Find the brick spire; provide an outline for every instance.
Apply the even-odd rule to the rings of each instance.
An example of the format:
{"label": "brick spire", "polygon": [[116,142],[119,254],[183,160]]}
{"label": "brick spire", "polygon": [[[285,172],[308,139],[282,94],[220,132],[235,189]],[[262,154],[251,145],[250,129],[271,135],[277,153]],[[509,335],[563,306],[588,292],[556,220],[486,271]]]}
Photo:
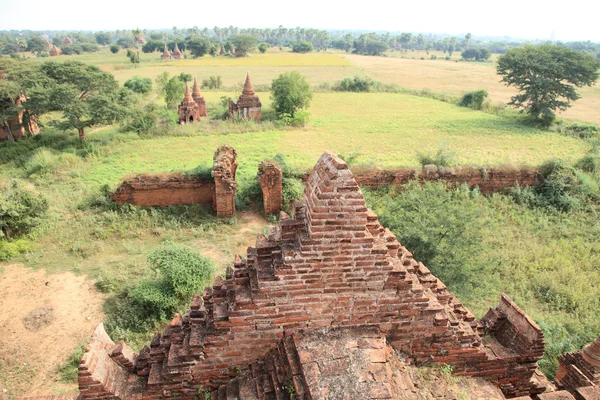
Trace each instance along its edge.
{"label": "brick spire", "polygon": [[174,54],[182,54],[179,48],[178,49],[178,45],[176,41],[175,43],[175,47],[173,53]]}
{"label": "brick spire", "polygon": [[590,364],[596,367],[600,367],[600,335],[594,341],[583,348],[582,355],[584,360]]}
{"label": "brick spire", "polygon": [[182,100],[182,104],[185,104],[194,103],[194,100],[190,93],[189,83],[187,81],[186,84],[186,89],[183,101]]}
{"label": "brick spire", "polygon": [[194,82],[193,86],[192,97],[195,99],[202,96],[200,90],[197,79],[197,77],[194,77]]}
{"label": "brick spire", "polygon": [[170,53],[167,46],[166,42],[165,41],[163,55],[167,57],[170,56]]}
{"label": "brick spire", "polygon": [[256,94],[255,93],[250,77],[249,72],[248,70],[242,94],[245,95],[249,96],[253,96]]}

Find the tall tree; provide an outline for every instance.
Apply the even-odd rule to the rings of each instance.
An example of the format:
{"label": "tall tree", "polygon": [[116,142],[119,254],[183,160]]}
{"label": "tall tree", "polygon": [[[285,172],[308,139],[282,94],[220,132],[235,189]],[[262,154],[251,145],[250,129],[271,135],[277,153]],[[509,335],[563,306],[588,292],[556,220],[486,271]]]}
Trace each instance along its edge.
{"label": "tall tree", "polygon": [[292,118],[298,110],[309,107],[312,97],[312,93],[309,85],[302,75],[296,71],[291,71],[280,75],[280,76],[272,81],[271,92],[271,96],[274,108],[279,118],[284,114],[289,114]]}
{"label": "tall tree", "polygon": [[596,61],[592,56],[571,50],[561,46],[547,44],[543,45],[528,45],[508,50],[505,54],[498,59],[497,71],[506,85],[516,87],[520,93],[512,97],[509,104],[517,108],[521,108],[532,117],[548,125],[554,120],[556,110],[563,111],[570,107],[572,102],[582,97],[576,92],[576,87],[592,86],[599,77],[600,62]]}
{"label": "tall tree", "polygon": [[256,37],[252,35],[248,34],[239,34],[231,37],[230,40],[234,44],[235,48],[235,53],[236,57],[240,57],[244,56],[255,48],[257,47],[258,41]]}
{"label": "tall tree", "polygon": [[55,124],[63,129],[76,129],[82,142],[86,140],[85,129],[97,125],[108,124],[121,120],[128,115],[132,107],[135,103],[135,99],[130,91],[126,89],[120,90],[118,84],[113,75],[100,70],[97,66],[89,65],[76,61],[68,61],[63,63],[53,62],[47,62],[41,65],[39,76],[31,77],[29,84],[30,88],[28,93],[32,99],[26,103],[40,114],[45,112],[58,111],[62,112],[63,119]]}

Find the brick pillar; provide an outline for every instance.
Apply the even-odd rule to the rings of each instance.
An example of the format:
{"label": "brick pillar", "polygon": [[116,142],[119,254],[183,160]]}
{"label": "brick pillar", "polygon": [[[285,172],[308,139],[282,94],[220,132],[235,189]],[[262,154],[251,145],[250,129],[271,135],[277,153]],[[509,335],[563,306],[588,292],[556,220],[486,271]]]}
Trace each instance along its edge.
{"label": "brick pillar", "polygon": [[259,182],[263,195],[263,199],[264,211],[267,215],[280,213],[282,205],[282,174],[281,169],[277,163],[265,160],[258,165],[258,174]]}
{"label": "brick pillar", "polygon": [[559,367],[555,379],[555,383],[559,388],[567,390],[572,393],[576,393],[579,388],[594,386],[599,390],[600,382],[600,336],[591,343],[586,346],[581,350],[562,354],[558,357]]}
{"label": "brick pillar", "polygon": [[232,216],[235,212],[235,203],[236,185],[235,176],[237,167],[235,150],[231,147],[227,145],[223,145],[216,150],[214,157],[214,164],[212,174],[215,183],[214,202],[214,206],[217,216],[224,217]]}

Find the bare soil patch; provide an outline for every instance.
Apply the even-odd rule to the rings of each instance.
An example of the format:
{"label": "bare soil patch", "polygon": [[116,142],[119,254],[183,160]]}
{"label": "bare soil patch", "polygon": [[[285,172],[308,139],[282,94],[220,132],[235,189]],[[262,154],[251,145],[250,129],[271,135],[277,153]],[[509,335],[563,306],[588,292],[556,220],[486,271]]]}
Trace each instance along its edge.
{"label": "bare soil patch", "polygon": [[94,327],[102,320],[102,305],[105,297],[95,290],[92,281],[69,272],[48,275],[42,270],[35,271],[20,264],[4,265],[0,277],[0,386],[13,398],[24,395],[35,396],[74,392],[77,388],[76,384],[67,384],[57,381],[57,368],[68,359],[72,351],[92,334]]}

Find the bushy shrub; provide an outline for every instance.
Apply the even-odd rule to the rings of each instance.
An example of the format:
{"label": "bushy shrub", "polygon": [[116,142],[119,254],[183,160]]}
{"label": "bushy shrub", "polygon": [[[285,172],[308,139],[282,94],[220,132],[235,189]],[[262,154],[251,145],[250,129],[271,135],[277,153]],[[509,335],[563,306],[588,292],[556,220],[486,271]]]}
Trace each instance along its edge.
{"label": "bushy shrub", "polygon": [[305,41],[300,41],[295,43],[294,44],[292,50],[293,52],[302,53],[307,53],[313,51],[314,47],[313,47],[312,43]]}
{"label": "bushy shrub", "polygon": [[107,328],[111,331],[120,330],[135,332],[145,332],[154,328],[157,323],[173,317],[175,312],[182,307],[187,306],[195,293],[200,293],[211,278],[214,272],[214,264],[211,259],[203,256],[184,245],[170,244],[152,252],[148,257],[148,263],[155,268],[158,274],[156,279],[145,279],[138,283],[135,287],[127,289],[110,299],[106,308],[108,316]]}
{"label": "bushy shrub", "polygon": [[259,44],[258,48],[261,54],[262,53],[266,53],[266,52],[268,48],[268,44],[264,42],[263,42]]}
{"label": "bushy shrub", "polygon": [[142,93],[140,94],[150,93],[152,90],[152,80],[149,78],[144,78],[139,76],[135,76],[124,82],[124,86],[129,89],[136,93]]}
{"label": "bushy shrub", "polygon": [[481,110],[483,106],[484,101],[488,96],[488,92],[485,90],[478,90],[476,91],[468,92],[462,97],[459,103],[460,106],[467,107],[477,110]]}
{"label": "bushy shrub", "polygon": [[279,120],[283,125],[290,126],[294,126],[298,127],[306,125],[309,122],[310,116],[308,112],[304,110],[299,110],[293,115],[287,113],[283,113],[279,116]]}
{"label": "bushy shrub", "polygon": [[417,153],[417,156],[421,165],[421,166],[430,165],[435,165],[439,167],[452,167],[455,163],[456,153],[450,150],[446,146],[442,146],[435,154],[420,152]]}
{"label": "bushy shrub", "polygon": [[48,57],[50,56],[49,52],[45,51],[42,51],[37,53],[37,57],[39,57],[43,58]]}
{"label": "bushy shrub", "polygon": [[335,91],[358,92],[369,92],[373,90],[377,86],[377,82],[368,77],[355,76],[354,78],[345,78],[332,88]]}
{"label": "bushy shrub", "polygon": [[14,180],[12,183],[7,186],[0,187],[0,239],[8,239],[17,238],[32,233],[32,231],[43,223],[48,209],[48,204],[46,199],[40,194],[36,194]]}
{"label": "bushy shrub", "polygon": [[221,89],[222,87],[222,79],[220,75],[218,76],[211,76],[207,79],[202,80],[202,84],[200,85],[204,88],[213,89]]}
{"label": "bushy shrub", "polygon": [[25,168],[27,176],[31,176],[35,174],[44,175],[53,171],[57,168],[58,160],[58,156],[56,152],[46,148],[42,147],[34,151],[34,152],[26,163]]}
{"label": "bushy shrub", "polygon": [[32,242],[26,239],[17,239],[9,241],[5,240],[0,240],[0,261],[6,261],[17,256],[22,253],[32,250]]}
{"label": "bushy shrub", "polygon": [[148,262],[153,266],[159,270],[163,278],[163,282],[172,290],[179,299],[189,299],[195,293],[200,291],[205,283],[209,280],[214,271],[214,265],[211,259],[203,256],[187,247],[182,245],[173,244],[152,252],[148,257]]}
{"label": "bushy shrub", "polygon": [[110,48],[111,53],[113,54],[117,54],[119,52],[120,48],[118,45],[111,45]]}

